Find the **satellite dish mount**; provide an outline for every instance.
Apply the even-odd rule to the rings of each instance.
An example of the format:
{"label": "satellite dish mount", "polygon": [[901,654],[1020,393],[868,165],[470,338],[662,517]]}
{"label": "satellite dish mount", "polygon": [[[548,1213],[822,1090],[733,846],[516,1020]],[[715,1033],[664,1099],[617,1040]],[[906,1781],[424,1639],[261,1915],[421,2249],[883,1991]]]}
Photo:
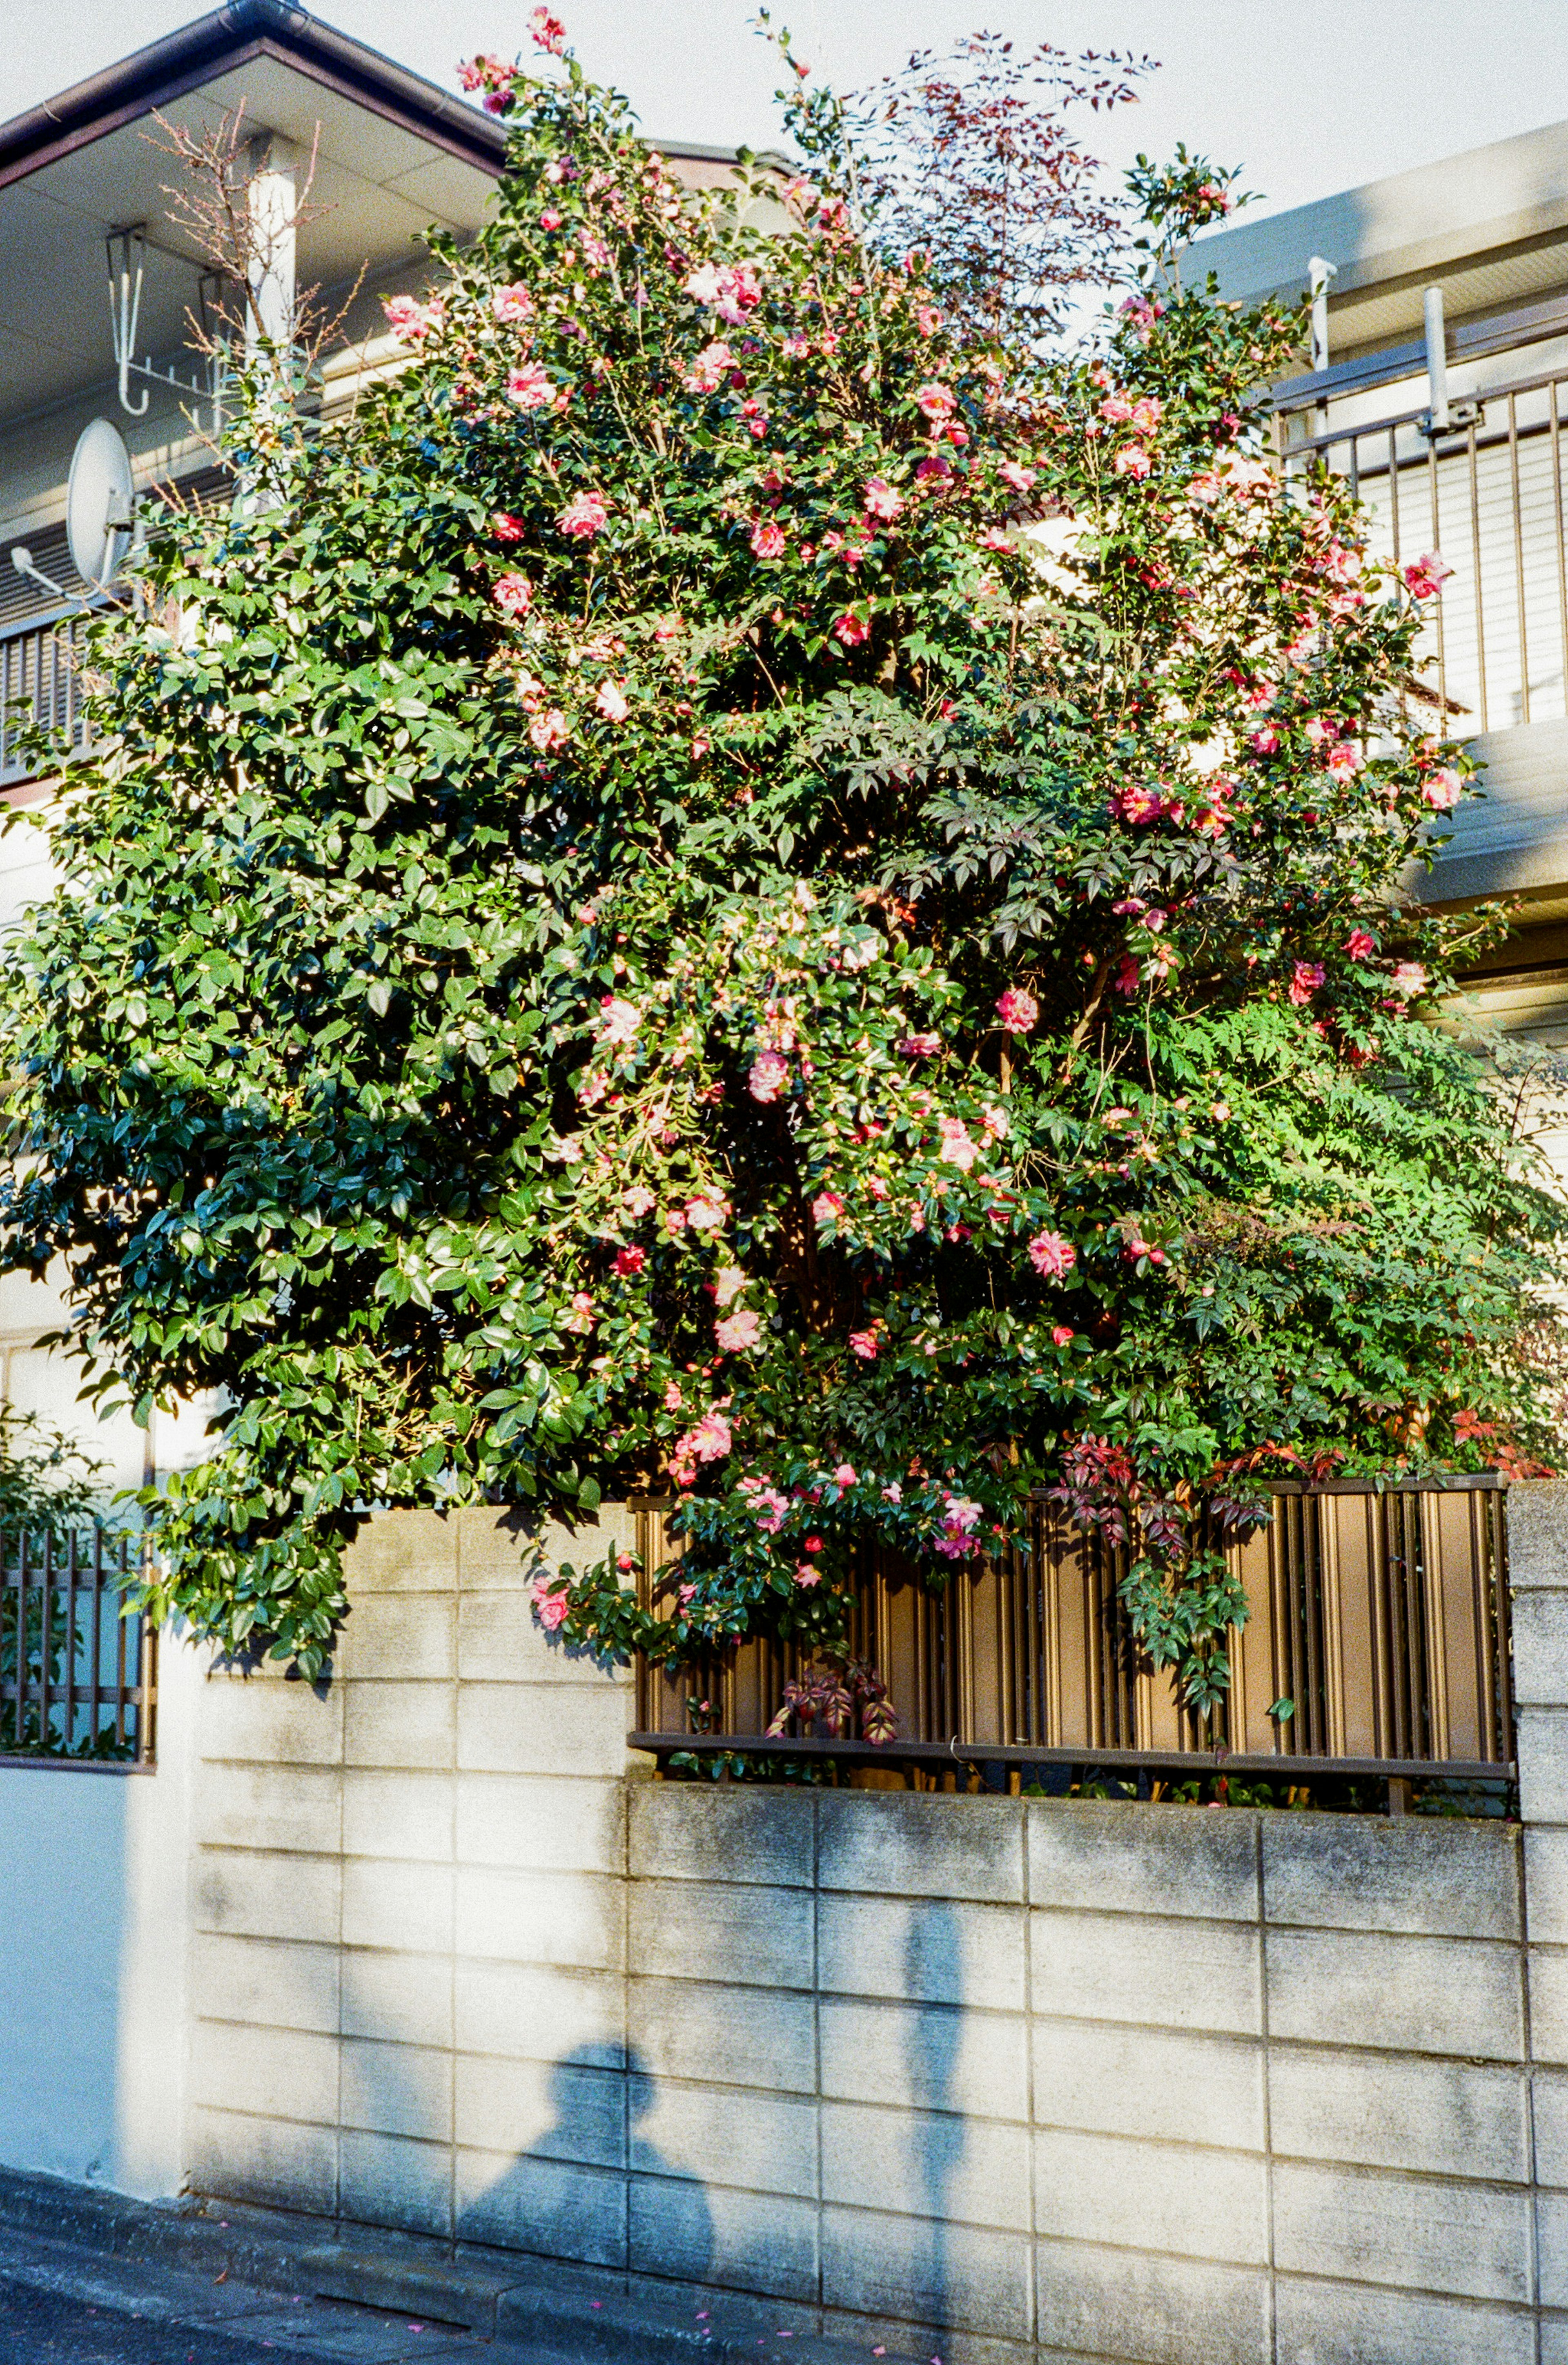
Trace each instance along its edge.
{"label": "satellite dish mount", "polygon": [[77,440],[71,465],[67,499],[67,539],[73,563],[91,593],[106,590],[122,566],[134,526],[134,480],[130,455],[118,429],[106,418],[92,420]]}

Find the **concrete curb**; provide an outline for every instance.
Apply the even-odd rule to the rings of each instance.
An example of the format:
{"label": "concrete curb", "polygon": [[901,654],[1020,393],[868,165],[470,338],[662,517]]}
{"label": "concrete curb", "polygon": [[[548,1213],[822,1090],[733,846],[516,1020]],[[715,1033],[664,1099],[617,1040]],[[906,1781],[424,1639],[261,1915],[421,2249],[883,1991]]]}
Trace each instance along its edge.
{"label": "concrete curb", "polygon": [[[123,2259],[172,2269],[197,2268],[262,2287],[425,2316],[554,2358],[607,2365],[865,2365],[867,2347],[799,2330],[778,2337],[778,2313],[735,2293],[704,2291],[701,2322],[686,2286],[681,2298],[628,2292],[613,2271],[490,2252],[451,2254],[446,2246],[425,2238],[208,2199],[151,2203],[39,2174],[0,2169],[0,2227]],[[913,2365],[890,2353],[886,2365]]]}

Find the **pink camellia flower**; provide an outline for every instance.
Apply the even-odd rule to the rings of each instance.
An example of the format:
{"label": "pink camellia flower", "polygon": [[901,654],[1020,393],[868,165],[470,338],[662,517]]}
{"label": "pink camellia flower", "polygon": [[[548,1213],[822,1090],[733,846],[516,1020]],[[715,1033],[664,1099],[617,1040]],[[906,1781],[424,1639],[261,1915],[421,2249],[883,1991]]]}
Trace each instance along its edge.
{"label": "pink camellia flower", "polygon": [[1298,961],[1294,964],[1292,981],[1289,989],[1289,1000],[1296,1006],[1305,1006],[1326,980],[1323,963]]}
{"label": "pink camellia flower", "polygon": [[743,1351],[756,1345],[760,1330],[760,1316],[754,1310],[742,1308],[716,1322],[714,1327],[716,1341],[722,1351],[728,1353]]}
{"label": "pink camellia flower", "polygon": [[530,361],[510,371],[507,379],[507,389],[510,399],[520,409],[530,411],[546,407],[554,401],[555,389],[553,382],[543,368]]}
{"label": "pink camellia flower", "polygon": [[554,232],[562,227],[563,218],[559,211],[553,207],[547,207],[542,210],[539,218],[541,226],[546,232]]}
{"label": "pink camellia flower", "polygon": [[1044,1277],[1059,1280],[1073,1268],[1077,1261],[1077,1250],[1059,1233],[1047,1230],[1032,1239],[1028,1245],[1029,1259],[1036,1271]]}
{"label": "pink camellia flower", "polygon": [[1281,744],[1280,733],[1270,725],[1254,733],[1249,735],[1249,743],[1256,752],[1261,755],[1267,755],[1277,751]]}
{"label": "pink camellia flower", "polygon": [[498,609],[509,617],[519,618],[527,614],[532,604],[532,589],[530,579],[519,573],[509,572],[498,578],[492,589],[492,599]]}
{"label": "pink camellia flower", "polygon": [[917,306],[915,314],[916,325],[921,334],[928,337],[935,333],[942,327],[943,316],[937,308],[928,304]]}
{"label": "pink camellia flower", "polygon": [[670,1464],[672,1473],[681,1485],[689,1485],[694,1477],[696,1465],[724,1459],[733,1448],[733,1436],[730,1423],[717,1409],[705,1413],[695,1425],[677,1440]]}
{"label": "pink camellia flower", "polygon": [[1152,432],[1159,424],[1163,416],[1163,405],[1157,397],[1142,397],[1134,402],[1130,414],[1130,423],[1137,433]]}
{"label": "pink camellia flower", "polygon": [[621,1278],[632,1278],[641,1273],[646,1266],[646,1252],[639,1246],[633,1245],[621,1248],[613,1261],[613,1270]]}
{"label": "pink camellia flower", "polygon": [[425,337],[440,328],[444,319],[444,307],[438,298],[425,305],[408,294],[384,299],[383,308],[389,326],[399,342],[417,344]]}
{"label": "pink camellia flower", "polygon": [[835,620],[831,630],[846,648],[859,646],[869,637],[870,626],[867,620],[846,611]]}
{"label": "pink camellia flower", "polygon": [[556,1631],[565,1620],[568,1608],[568,1593],[560,1577],[554,1573],[541,1571],[534,1577],[532,1592],[535,1613],[541,1625],[547,1631]]}
{"label": "pink camellia flower", "polygon": [[922,459],[916,465],[914,473],[917,482],[923,485],[943,486],[953,480],[952,465],[946,456],[938,455]]}
{"label": "pink camellia flower", "polygon": [[693,1231],[705,1232],[720,1230],[726,1221],[728,1210],[723,1201],[706,1194],[698,1194],[688,1202],[684,1211],[686,1223]]}
{"label": "pink camellia flower", "polygon": [[753,1060],[748,1078],[748,1089],[754,1100],[765,1104],[775,1102],[790,1082],[789,1061],[777,1050],[764,1050]]}
{"label": "pink camellia flower", "polygon": [[633,1184],[623,1194],[622,1205],[630,1217],[638,1221],[652,1210],[656,1203],[655,1194],[644,1184]]}
{"label": "pink camellia flower", "polygon": [[1125,423],[1131,419],[1133,410],[1132,399],[1124,393],[1117,392],[1106,397],[1098,407],[1098,416],[1112,424]]}
{"label": "pink camellia flower", "polygon": [[897,1049],[908,1058],[928,1058],[936,1055],[941,1048],[940,1037],[930,1032],[916,1032],[899,1039]]}
{"label": "pink camellia flower", "polygon": [[1396,965],[1391,974],[1390,983],[1393,992],[1408,1001],[1424,991],[1428,983],[1428,972],[1423,964],[1413,962],[1403,962]]}
{"label": "pink camellia flower", "polygon": [[525,284],[518,282],[496,290],[492,297],[492,312],[498,321],[505,323],[520,323],[533,316],[534,307],[532,297]]}
{"label": "pink camellia flower", "polygon": [[934,1549],[938,1554],[954,1559],[967,1556],[977,1548],[977,1541],[972,1533],[981,1515],[981,1505],[968,1498],[948,1496],[945,1511],[942,1534],[934,1540]]}
{"label": "pink camellia flower", "polygon": [[625,721],[630,712],[630,706],[622,685],[610,679],[605,679],[599,686],[595,701],[596,709],[599,715],[611,722],[618,723]]}
{"label": "pink camellia flower", "polygon": [[917,408],[935,426],[941,427],[952,419],[957,408],[956,399],[949,389],[935,381],[919,387],[914,398]]}
{"label": "pink camellia flower", "polygon": [[844,1212],[846,1203],[840,1194],[825,1190],[817,1194],[812,1203],[811,1210],[813,1220],[820,1227],[832,1222]]}
{"label": "pink camellia flower", "polygon": [[594,1023],[597,1040],[603,1046],[627,1046],[632,1044],[642,1024],[643,1014],[636,1004],[613,996],[606,996],[601,1001],[599,1016]]}
{"label": "pink camellia flower", "polygon": [[1011,551],[1014,546],[1011,537],[1003,528],[994,525],[989,525],[982,530],[977,538],[979,547],[993,551]]}
{"label": "pink camellia flower", "polygon": [[566,745],[572,734],[565,715],[558,710],[551,710],[535,717],[529,726],[529,736],[532,745],[542,752],[548,752]]}
{"label": "pink camellia flower", "polygon": [[765,561],[777,560],[784,555],[788,545],[786,533],[778,523],[770,520],[759,520],[754,524],[750,536],[750,547],[756,557]]}
{"label": "pink camellia flower", "polygon": [[1024,988],[1009,987],[1000,995],[995,1005],[996,1014],[1004,1027],[1014,1034],[1023,1035],[1029,1033],[1038,1022],[1039,1006],[1036,998]]}
{"label": "pink camellia flower", "polygon": [[1331,777],[1341,784],[1349,784],[1363,768],[1365,759],[1359,748],[1350,741],[1340,741],[1330,749],[1327,757],[1327,768]]}
{"label": "pink camellia flower", "polygon": [[1351,930],[1345,941],[1344,949],[1353,959],[1364,960],[1376,951],[1376,939],[1365,929],[1358,927]]}
{"label": "pink camellia flower", "polygon": [[940,1161],[953,1164],[966,1173],[972,1169],[978,1153],[976,1146],[962,1120],[949,1116],[941,1116],[936,1119],[941,1138]]}
{"label": "pink camellia flower", "polygon": [[560,55],[564,48],[566,37],[564,25],[542,5],[533,8],[527,21],[527,28],[531,37],[540,48],[553,54]]}
{"label": "pink camellia flower", "polygon": [[834,1483],[841,1488],[851,1488],[858,1483],[857,1474],[853,1466],[844,1462],[833,1472]]}
{"label": "pink camellia flower", "polygon": [[663,1402],[666,1409],[671,1411],[678,1411],[682,1408],[683,1401],[682,1394],[678,1385],[673,1380],[666,1382],[664,1393]]}
{"label": "pink camellia flower", "polygon": [[903,497],[880,476],[868,479],[863,489],[863,502],[868,517],[890,522],[900,517],[904,506]]}
{"label": "pink camellia flower", "polygon": [[1117,452],[1113,462],[1113,467],[1114,472],[1137,481],[1147,478],[1150,472],[1151,463],[1146,451],[1137,443],[1127,443]]}
{"label": "pink camellia flower", "polygon": [[877,1360],[879,1350],[879,1339],[875,1329],[867,1329],[849,1333],[848,1343],[852,1352],[857,1359],[868,1362]]}
{"label": "pink camellia flower", "polygon": [[496,539],[504,544],[515,543],[524,538],[527,530],[525,520],[512,513],[499,512],[492,517],[491,529]]}
{"label": "pink camellia flower", "polygon": [[1462,783],[1459,775],[1450,768],[1443,768],[1428,775],[1423,783],[1422,792],[1426,801],[1437,811],[1447,811],[1456,805],[1462,792]]}
{"label": "pink camellia flower", "polygon": [[562,1328],[582,1335],[589,1334],[596,1326],[597,1318],[593,1299],[588,1292],[578,1291],[573,1295],[570,1313],[562,1317]]}
{"label": "pink camellia flower", "polygon": [[1051,1333],[1053,1343],[1059,1348],[1072,1342],[1075,1334],[1070,1328],[1064,1326],[1055,1326]]}
{"label": "pink camellia flower", "polygon": [[754,1477],[741,1480],[741,1492],[747,1496],[760,1530],[767,1533],[777,1533],[790,1508],[789,1499],[777,1489]]}
{"label": "pink camellia flower", "polygon": [[602,531],[607,520],[607,509],[604,497],[595,489],[576,494],[556,521],[558,531],[572,538],[590,539]]}
{"label": "pink camellia flower", "polygon": [[711,393],[717,390],[727,375],[738,367],[736,358],[727,342],[718,340],[709,342],[697,355],[690,368],[683,376],[682,383],[688,392]]}
{"label": "pink camellia flower", "polygon": [[1026,492],[1033,487],[1038,472],[1012,459],[1002,462],[997,472],[1004,481],[1020,493]]}
{"label": "pink camellia flower", "polygon": [[1439,596],[1453,571],[1435,550],[1425,554],[1404,567],[1403,574],[1405,582],[1415,598],[1423,601]]}
{"label": "pink camellia flower", "polygon": [[678,1236],[687,1228],[687,1218],[683,1208],[677,1206],[666,1209],[663,1218],[666,1227],[672,1238]]}
{"label": "pink camellia flower", "polygon": [[715,1278],[713,1288],[714,1298],[720,1307],[727,1306],[746,1284],[747,1277],[745,1271],[737,1266],[732,1265],[721,1268]]}
{"label": "pink camellia flower", "polygon": [[803,1561],[797,1565],[794,1581],[799,1588],[807,1589],[816,1586],[822,1582],[822,1573],[810,1563]]}

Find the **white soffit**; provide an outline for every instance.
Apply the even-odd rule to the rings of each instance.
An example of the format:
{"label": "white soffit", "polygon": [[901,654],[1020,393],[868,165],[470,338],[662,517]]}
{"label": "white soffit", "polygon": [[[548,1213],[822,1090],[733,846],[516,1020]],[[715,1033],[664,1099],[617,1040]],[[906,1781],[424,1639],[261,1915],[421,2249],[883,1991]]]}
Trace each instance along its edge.
{"label": "white soffit", "polygon": [[[104,238],[110,229],[145,221],[150,240],[139,342],[142,353],[169,353],[185,343],[185,314],[196,303],[201,263],[190,238],[170,219],[168,189],[183,177],[158,121],[151,115],[117,129],[0,190],[0,421],[43,409],[110,375],[113,366]],[[299,239],[299,284],[341,287],[366,265],[373,274],[403,264],[416,272],[423,258],[420,235],[432,223],[466,238],[478,227],[495,185],[492,175],[278,59],[261,55],[212,80],[162,109],[165,121],[199,135],[243,102],[246,127],[286,137],[307,154],[316,144],[317,170],[309,203],[321,210],[302,225]]]}

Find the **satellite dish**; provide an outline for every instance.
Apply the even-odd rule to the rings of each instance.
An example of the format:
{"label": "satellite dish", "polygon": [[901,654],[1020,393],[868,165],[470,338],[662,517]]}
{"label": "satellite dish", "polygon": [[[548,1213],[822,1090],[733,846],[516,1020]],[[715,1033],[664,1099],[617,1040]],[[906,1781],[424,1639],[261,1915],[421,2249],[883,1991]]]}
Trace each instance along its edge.
{"label": "satellite dish", "polygon": [[84,582],[93,589],[104,589],[118,572],[129,543],[133,519],[133,470],[128,448],[115,426],[105,418],[96,418],[83,432],[76,443],[70,468],[67,505],[67,536],[72,561]]}

